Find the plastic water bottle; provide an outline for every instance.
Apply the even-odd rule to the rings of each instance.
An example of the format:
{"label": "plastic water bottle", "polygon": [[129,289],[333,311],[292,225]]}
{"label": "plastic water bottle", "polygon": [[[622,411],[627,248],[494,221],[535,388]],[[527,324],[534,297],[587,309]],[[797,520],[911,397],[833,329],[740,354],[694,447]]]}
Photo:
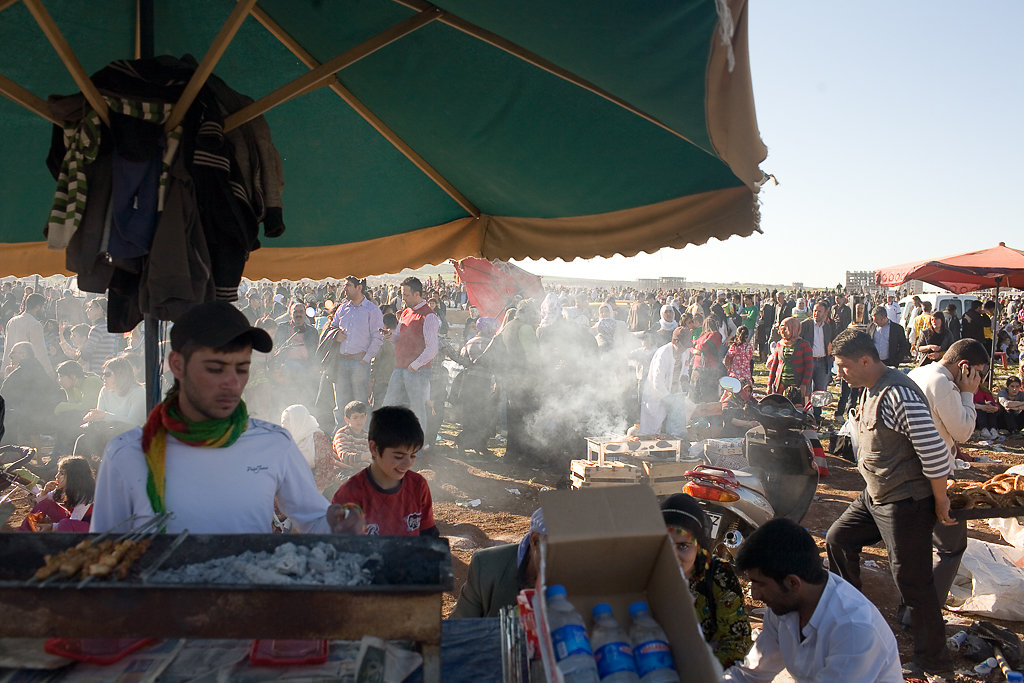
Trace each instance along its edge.
{"label": "plastic water bottle", "polygon": [[567,598],[565,588],[560,585],[552,585],[547,590],[546,594],[553,645],[557,665],[567,683],[597,683],[599,679],[591,645],[587,636],[583,620]]}
{"label": "plastic water bottle", "polygon": [[958,651],[966,640],[968,633],[964,630],[962,630],[947,639],[947,644],[951,650]]}
{"label": "plastic water bottle", "polygon": [[629,612],[633,622],[630,631],[630,637],[633,647],[633,651],[641,683],[679,683],[680,680],[675,668],[671,650],[667,642],[667,635],[650,614],[648,606],[645,602],[637,601],[630,606]]}
{"label": "plastic water bottle", "polygon": [[998,667],[998,663],[994,656],[989,658],[980,663],[973,668],[974,671],[982,676],[986,676],[993,670]]}
{"label": "plastic water bottle", "polygon": [[601,602],[593,608],[594,627],[592,633],[592,644],[599,677],[602,683],[640,683],[630,642],[627,634],[614,617],[610,605]]}

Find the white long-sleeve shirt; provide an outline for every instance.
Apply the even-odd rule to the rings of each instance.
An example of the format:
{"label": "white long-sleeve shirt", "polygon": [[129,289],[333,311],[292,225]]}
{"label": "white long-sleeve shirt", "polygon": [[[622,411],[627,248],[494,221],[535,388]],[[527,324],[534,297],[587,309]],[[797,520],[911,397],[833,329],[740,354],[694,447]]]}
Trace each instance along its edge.
{"label": "white long-sleeve shirt", "polygon": [[[282,427],[250,418],[246,431],[230,446],[223,448],[192,447],[167,434],[166,445],[165,509],[174,514],[166,526],[169,533],[179,533],[185,529],[198,534],[271,533],[275,496],[281,509],[291,519],[299,533],[328,533],[330,529],[326,519],[328,502],[317,488],[310,467],[287,431]],[[142,429],[137,427],[113,439],[105,451],[97,479],[91,532],[126,529],[121,525],[133,515],[139,516],[131,526],[138,527],[155,514],[146,492],[148,471],[141,445]]]}
{"label": "white long-sleeve shirt", "polygon": [[951,469],[955,443],[968,442],[973,432],[976,421],[976,410],[973,394],[960,391],[953,379],[952,373],[940,363],[931,363],[912,370],[908,375],[918,386],[927,398],[936,429],[949,450]]}
{"label": "white long-sleeve shirt", "polygon": [[754,683],[767,683],[785,668],[798,683],[904,683],[896,640],[892,631],[876,607],[858,590],[835,574],[829,573],[827,584],[807,625],[800,629],[798,611],[779,616],[767,608],[761,633],[743,662],[726,670],[722,681],[738,681]]}

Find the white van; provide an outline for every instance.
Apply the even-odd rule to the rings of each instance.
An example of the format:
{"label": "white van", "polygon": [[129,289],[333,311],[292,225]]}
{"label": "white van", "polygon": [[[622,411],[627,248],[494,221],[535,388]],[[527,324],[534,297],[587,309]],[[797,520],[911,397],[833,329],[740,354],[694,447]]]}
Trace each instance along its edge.
{"label": "white van", "polygon": [[[976,294],[930,293],[917,295],[923,302],[931,302],[932,306],[932,312],[945,312],[947,305],[953,303],[956,307],[956,314],[958,318],[962,317],[965,310],[970,307],[970,302],[979,299]],[[908,307],[913,307],[913,296],[907,296],[899,301],[901,312],[900,320],[903,321]]]}

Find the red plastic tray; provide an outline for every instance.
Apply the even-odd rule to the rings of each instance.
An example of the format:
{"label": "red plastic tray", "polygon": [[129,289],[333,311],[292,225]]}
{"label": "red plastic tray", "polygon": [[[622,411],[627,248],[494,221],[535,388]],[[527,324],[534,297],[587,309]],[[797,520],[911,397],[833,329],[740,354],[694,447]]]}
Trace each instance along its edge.
{"label": "red plastic tray", "polygon": [[48,653],[80,661],[101,665],[113,664],[129,654],[158,641],[154,638],[114,638],[94,639],[52,638],[45,641],[44,650]]}
{"label": "red plastic tray", "polygon": [[260,666],[316,665],[324,663],[328,657],[328,640],[290,640],[256,639],[252,644],[249,655],[252,665]]}

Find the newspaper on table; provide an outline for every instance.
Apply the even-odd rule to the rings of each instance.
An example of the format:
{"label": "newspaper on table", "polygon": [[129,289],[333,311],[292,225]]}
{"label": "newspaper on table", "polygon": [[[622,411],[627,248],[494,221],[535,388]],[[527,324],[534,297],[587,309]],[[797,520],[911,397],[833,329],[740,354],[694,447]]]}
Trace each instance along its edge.
{"label": "newspaper on table", "polygon": [[422,664],[422,656],[417,652],[406,650],[374,636],[364,636],[360,642],[359,653],[356,662],[356,683],[400,683]]}
{"label": "newspaper on table", "polygon": [[[154,683],[181,650],[185,641],[171,638],[130,654],[110,665],[98,665],[79,662],[56,674],[61,682],[81,683]],[[54,680],[55,672],[51,670],[21,669],[11,669],[0,674],[0,683],[39,683]]]}

